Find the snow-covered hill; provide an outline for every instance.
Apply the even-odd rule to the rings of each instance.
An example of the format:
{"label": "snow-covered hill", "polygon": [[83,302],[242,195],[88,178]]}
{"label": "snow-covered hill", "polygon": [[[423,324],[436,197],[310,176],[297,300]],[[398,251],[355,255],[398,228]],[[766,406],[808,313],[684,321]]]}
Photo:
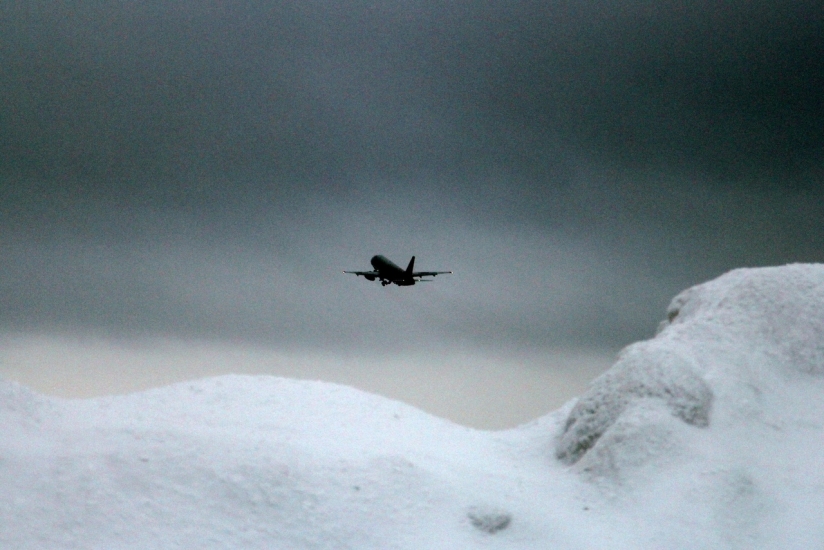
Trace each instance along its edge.
{"label": "snow-covered hill", "polygon": [[439,548],[568,549],[824,548],[824,265],[794,265],[778,268],[742,269],[686,291],[673,300],[657,337],[626,348],[613,368],[596,380],[582,397],[556,412],[517,429],[490,433],[457,426],[400,403],[342,386],[265,377],[219,377],[125,396],[73,401],[45,398],[13,383],[0,381],[0,549],[118,548],[419,549]]}

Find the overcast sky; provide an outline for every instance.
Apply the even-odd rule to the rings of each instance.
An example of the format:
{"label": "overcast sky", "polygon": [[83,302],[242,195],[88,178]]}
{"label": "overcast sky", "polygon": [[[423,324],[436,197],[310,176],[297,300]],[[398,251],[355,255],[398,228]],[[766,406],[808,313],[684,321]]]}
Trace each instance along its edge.
{"label": "overcast sky", "polygon": [[[0,373],[55,393],[87,395],[224,372],[263,372],[340,381],[394,396],[467,423],[499,427],[555,408],[610,363],[617,349],[653,335],[672,295],[736,267],[824,261],[824,5],[819,1],[373,1],[29,1],[0,7],[0,238]],[[403,266],[414,253],[420,270],[454,270],[428,284],[387,288],[340,272],[345,269],[369,269],[369,258],[379,252]],[[536,402],[521,410],[516,396],[532,392]]]}

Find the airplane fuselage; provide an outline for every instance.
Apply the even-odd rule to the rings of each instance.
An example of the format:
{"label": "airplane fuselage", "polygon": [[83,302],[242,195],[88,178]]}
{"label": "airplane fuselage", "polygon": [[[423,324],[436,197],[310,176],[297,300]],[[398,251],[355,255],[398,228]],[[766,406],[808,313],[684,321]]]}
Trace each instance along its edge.
{"label": "airplane fuselage", "polygon": [[380,280],[383,286],[394,284],[400,286],[410,286],[414,285],[418,282],[431,280],[423,277],[435,277],[435,275],[453,273],[449,271],[414,271],[415,256],[412,257],[406,269],[400,267],[382,255],[376,255],[372,257],[370,262],[374,271],[344,271],[344,273],[350,273],[358,276],[362,276],[370,281]]}
{"label": "airplane fuselage", "polygon": [[407,286],[414,285],[416,282],[414,278],[408,275],[411,271],[408,272],[385,257],[381,255],[374,255],[370,262],[373,267],[378,273],[378,277],[385,281],[401,286]]}

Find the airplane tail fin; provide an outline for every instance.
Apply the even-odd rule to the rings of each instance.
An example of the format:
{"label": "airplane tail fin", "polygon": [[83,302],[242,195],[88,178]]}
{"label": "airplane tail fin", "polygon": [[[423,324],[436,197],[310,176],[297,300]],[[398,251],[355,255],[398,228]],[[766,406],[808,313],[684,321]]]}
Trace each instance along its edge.
{"label": "airplane tail fin", "polygon": [[406,269],[406,275],[409,276],[413,273],[415,258],[413,255]]}

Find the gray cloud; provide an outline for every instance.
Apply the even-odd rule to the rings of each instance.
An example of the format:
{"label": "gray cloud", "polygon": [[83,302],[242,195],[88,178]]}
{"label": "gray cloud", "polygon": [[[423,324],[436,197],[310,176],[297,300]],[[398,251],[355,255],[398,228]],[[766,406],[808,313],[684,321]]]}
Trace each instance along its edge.
{"label": "gray cloud", "polygon": [[[0,24],[0,169],[1,327],[6,330],[83,330],[112,335],[158,335],[240,341],[292,350],[398,353],[429,345],[498,350],[572,348],[610,350],[651,335],[669,298],[683,288],[739,266],[823,260],[822,203],[824,16],[815,3],[527,2],[487,5],[470,2],[188,2],[94,3],[80,0],[7,6]],[[383,289],[339,272],[363,267],[376,252],[402,263],[415,253],[420,267],[455,270],[455,274],[412,289]]]}
{"label": "gray cloud", "polygon": [[467,3],[418,2],[411,4],[280,2],[200,4],[160,1],[133,6],[75,1],[44,5],[32,3],[9,8],[3,29],[4,93],[3,152],[5,172],[62,179],[139,194],[146,178],[131,186],[124,183],[135,175],[178,179],[204,172],[234,175],[259,170],[323,184],[347,185],[365,174],[384,177],[468,172],[485,167],[503,167],[539,176],[558,168],[558,141],[624,166],[659,165],[727,179],[790,173],[796,178],[820,166],[822,140],[820,100],[824,19],[816,3],[658,3],[654,6],[636,2],[518,2],[496,7]]}

